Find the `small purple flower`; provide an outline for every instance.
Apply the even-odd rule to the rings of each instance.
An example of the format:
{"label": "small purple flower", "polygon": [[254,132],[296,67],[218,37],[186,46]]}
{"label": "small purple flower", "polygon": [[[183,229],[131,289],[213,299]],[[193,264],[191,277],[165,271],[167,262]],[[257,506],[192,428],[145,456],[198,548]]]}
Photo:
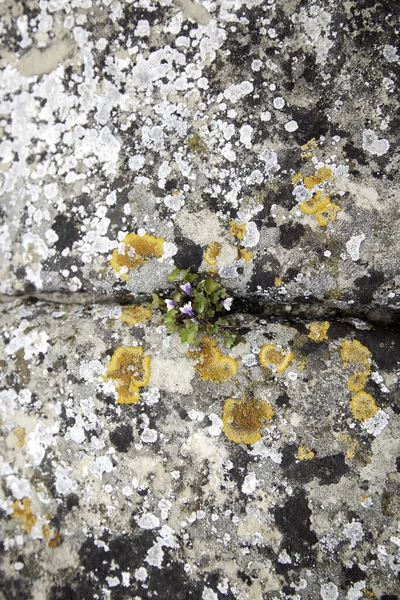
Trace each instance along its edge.
{"label": "small purple flower", "polygon": [[173,309],[177,304],[176,302],[170,299],[165,299],[165,302],[167,306],[167,311],[169,311]]}
{"label": "small purple flower", "polygon": [[186,315],[190,317],[194,317],[194,314],[190,300],[189,302],[179,309],[181,313]]}
{"label": "small purple flower", "polygon": [[233,298],[227,298],[222,301],[222,304],[227,311],[230,311],[232,306]]}
{"label": "small purple flower", "polygon": [[186,294],[189,296],[191,296],[191,292],[192,290],[191,285],[188,281],[187,283],[180,285],[180,289]]}

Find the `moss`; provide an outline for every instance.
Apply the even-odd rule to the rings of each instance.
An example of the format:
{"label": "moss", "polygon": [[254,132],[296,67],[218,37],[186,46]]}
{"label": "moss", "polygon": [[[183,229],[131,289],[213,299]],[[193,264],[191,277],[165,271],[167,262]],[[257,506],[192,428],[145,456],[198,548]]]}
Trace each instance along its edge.
{"label": "moss", "polygon": [[274,416],[274,412],[273,408],[269,403],[255,399],[252,395],[247,395],[238,401],[231,398],[227,399],[224,405],[222,418],[223,424],[222,430],[231,441],[238,443],[254,444],[261,439],[261,431]]}
{"label": "moss", "polygon": [[142,236],[132,233],[125,236],[122,242],[124,245],[124,250],[122,254],[116,248],[113,252],[110,264],[121,276],[124,280],[129,280],[129,270],[136,269],[147,262],[152,258],[158,258],[164,255],[164,251],[163,247],[165,240],[160,237],[155,237],[149,234],[145,234]]}
{"label": "moss", "polygon": [[117,403],[127,404],[136,403],[140,400],[140,388],[148,385],[150,377],[150,357],[144,355],[142,347],[119,347],[114,353],[109,364],[106,375],[106,380],[112,379],[117,385]]}
{"label": "moss", "polygon": [[265,367],[269,365],[273,365],[278,373],[284,372],[290,363],[294,358],[294,354],[290,352],[286,353],[279,349],[273,344],[265,344],[261,349],[259,355],[259,359],[261,364]]}

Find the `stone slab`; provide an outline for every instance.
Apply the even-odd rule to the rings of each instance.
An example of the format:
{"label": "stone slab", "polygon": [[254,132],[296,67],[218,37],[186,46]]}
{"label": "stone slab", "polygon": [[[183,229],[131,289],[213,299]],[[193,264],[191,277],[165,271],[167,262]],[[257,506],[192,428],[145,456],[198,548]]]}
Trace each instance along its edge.
{"label": "stone slab", "polygon": [[[120,306],[81,307],[39,303],[2,305],[0,321],[1,390],[0,395],[1,545],[0,598],[62,600],[173,598],[180,600],[302,600],[372,598],[397,598],[399,565],[399,381],[400,339],[398,330],[357,321],[321,323],[275,319],[252,321],[243,314],[243,341],[229,351],[213,349],[214,368],[189,353],[176,334],[168,337],[156,314],[132,327]],[[141,395],[138,404],[119,404],[110,365],[120,347],[129,348],[135,364],[129,393]],[[244,397],[249,403],[243,413],[231,411]],[[221,384],[204,378],[222,376],[226,379]],[[250,444],[232,441],[236,434]],[[264,418],[264,428],[259,427],[260,410]],[[120,374],[129,373],[120,363]],[[260,432],[259,441],[249,438]]]}
{"label": "stone slab", "polygon": [[[128,294],[138,297],[166,284],[166,274],[175,266],[205,270],[214,267],[237,295],[278,302],[320,301],[343,307],[354,305],[398,307],[400,254],[398,244],[399,198],[398,141],[398,8],[395,3],[378,3],[336,2],[236,0],[211,1],[169,0],[103,1],[29,0],[25,3],[6,0],[0,6],[0,199],[1,293],[80,292],[109,295]],[[111,255],[128,233],[146,233],[163,239],[160,254],[129,273],[129,282],[109,266]],[[204,259],[211,242],[222,245],[214,266]]]}

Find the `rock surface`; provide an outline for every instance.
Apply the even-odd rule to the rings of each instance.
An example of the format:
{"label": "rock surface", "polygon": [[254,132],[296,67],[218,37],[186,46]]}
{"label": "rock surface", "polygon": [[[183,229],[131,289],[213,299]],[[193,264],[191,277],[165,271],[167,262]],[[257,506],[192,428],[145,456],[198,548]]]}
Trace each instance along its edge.
{"label": "rock surface", "polygon": [[[368,2],[366,10],[356,2],[244,1],[139,0],[133,1],[51,0],[20,2],[2,2],[0,181],[2,204],[1,243],[5,258],[1,265],[3,293],[78,291],[105,294],[146,294],[163,285],[171,265],[208,269],[204,256],[211,242],[222,245],[213,265],[237,294],[290,303],[313,299],[343,306],[354,303],[398,307],[400,254],[398,246],[399,194],[398,141],[400,137],[396,88],[400,60],[397,52],[399,11],[395,4]],[[121,242],[128,233],[146,233],[165,239],[160,255],[129,271],[127,281],[108,267],[112,252],[125,250]]]}
{"label": "rock surface", "polygon": [[[397,323],[400,287],[398,139],[398,8],[394,2],[334,2],[304,0],[0,0],[0,479],[0,600],[187,600],[399,600],[400,453],[400,337]],[[195,345],[182,344],[177,333],[168,334],[160,312],[143,304],[153,291],[171,287],[166,276],[176,267],[214,276],[228,289],[240,335],[228,351],[218,335],[199,337]]]}
{"label": "rock surface", "polygon": [[[247,315],[243,315],[243,341],[229,351],[230,361],[238,363],[236,374],[222,383],[212,381],[176,335],[167,335],[156,314],[135,326],[123,322],[121,307],[72,307],[38,303],[3,306],[1,321],[3,389],[1,396],[1,470],[4,480],[1,497],[3,543],[2,586],[6,598],[90,599],[95,598],[261,599],[266,598],[396,598],[399,568],[399,378],[400,338],[397,331],[341,322],[317,324],[273,319],[249,324]],[[117,403],[116,381],[109,377],[111,360],[121,346],[150,357],[150,377],[140,389],[140,402],[132,405]],[[227,400],[236,407],[247,397],[247,412],[228,415]],[[262,406],[269,411],[261,427],[258,418]],[[254,443],[248,445],[232,441],[234,434]],[[272,345],[281,350],[279,359],[268,353]],[[351,376],[365,374],[361,387]]]}

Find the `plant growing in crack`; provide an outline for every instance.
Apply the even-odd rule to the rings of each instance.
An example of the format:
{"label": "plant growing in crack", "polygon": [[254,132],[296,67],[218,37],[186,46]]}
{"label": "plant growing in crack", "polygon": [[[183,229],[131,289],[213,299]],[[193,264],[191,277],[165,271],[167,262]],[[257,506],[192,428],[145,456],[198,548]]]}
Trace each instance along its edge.
{"label": "plant growing in crack", "polygon": [[198,335],[211,334],[209,335],[222,334],[224,341],[224,346],[229,349],[238,338],[238,325],[226,315],[231,309],[233,299],[222,284],[210,277],[203,278],[187,269],[182,270],[176,267],[168,276],[168,281],[175,284],[174,289],[167,296],[165,292],[153,293],[153,308],[158,308],[165,314],[164,319],[165,326],[170,333],[179,332],[181,341],[190,344],[194,343]]}

